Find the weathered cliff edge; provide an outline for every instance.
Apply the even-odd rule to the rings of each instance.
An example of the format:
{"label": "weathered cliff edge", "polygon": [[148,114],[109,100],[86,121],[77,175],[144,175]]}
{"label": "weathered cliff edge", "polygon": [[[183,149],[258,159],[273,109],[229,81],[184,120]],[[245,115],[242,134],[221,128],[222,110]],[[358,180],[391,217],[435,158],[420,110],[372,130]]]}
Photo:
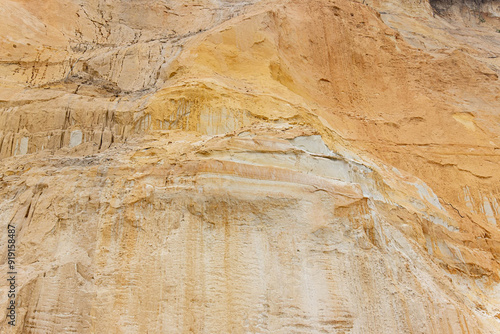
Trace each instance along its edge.
{"label": "weathered cliff edge", "polygon": [[[500,216],[500,87],[498,82],[500,46],[497,1],[467,7],[468,2],[422,1],[230,1],[2,0],[0,7],[0,245],[7,245],[7,223],[17,226],[17,326],[11,327],[2,315],[1,333],[500,333],[500,290],[499,286]],[[6,246],[0,250],[0,273],[8,273]],[[9,303],[2,278],[0,304],[3,316]]]}

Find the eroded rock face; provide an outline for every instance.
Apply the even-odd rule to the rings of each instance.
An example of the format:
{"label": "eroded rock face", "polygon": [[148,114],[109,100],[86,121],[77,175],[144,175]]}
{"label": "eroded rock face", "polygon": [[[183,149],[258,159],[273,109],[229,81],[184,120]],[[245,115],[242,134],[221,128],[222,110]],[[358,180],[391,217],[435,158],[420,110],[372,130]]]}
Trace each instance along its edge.
{"label": "eroded rock face", "polygon": [[465,23],[475,25],[484,23],[486,25],[493,23],[493,28],[498,27],[500,15],[500,2],[497,0],[431,0],[430,3],[435,13],[442,16],[461,20]]}
{"label": "eroded rock face", "polygon": [[[16,333],[496,333],[500,330],[499,284],[500,163],[498,57],[500,48],[493,18],[484,25],[468,26],[433,15],[432,4],[418,2],[282,1],[2,1],[0,37],[0,223],[3,231],[10,224],[17,226],[17,326],[0,321],[1,332]],[[7,251],[0,249],[0,271],[7,273]],[[5,311],[9,300],[3,293],[0,306]],[[7,232],[0,234],[1,245],[7,245]]]}

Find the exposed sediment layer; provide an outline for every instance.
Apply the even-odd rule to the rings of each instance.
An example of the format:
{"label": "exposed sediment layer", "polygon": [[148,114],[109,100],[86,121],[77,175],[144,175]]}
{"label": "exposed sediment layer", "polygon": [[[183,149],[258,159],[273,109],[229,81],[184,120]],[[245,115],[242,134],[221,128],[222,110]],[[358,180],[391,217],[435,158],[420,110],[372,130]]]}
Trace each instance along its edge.
{"label": "exposed sediment layer", "polygon": [[[500,331],[499,285],[500,219],[500,125],[499,45],[494,16],[486,22],[451,21],[449,13],[436,13],[436,3],[419,2],[285,1],[17,1],[5,0],[0,9],[0,225],[14,224],[17,231],[17,326],[9,326],[5,317],[0,323],[0,331],[11,333],[159,333],[495,333]],[[0,249],[0,272],[7,272],[6,249]],[[0,307],[5,310],[9,298],[1,295]],[[0,235],[0,244],[6,244],[7,233]]]}

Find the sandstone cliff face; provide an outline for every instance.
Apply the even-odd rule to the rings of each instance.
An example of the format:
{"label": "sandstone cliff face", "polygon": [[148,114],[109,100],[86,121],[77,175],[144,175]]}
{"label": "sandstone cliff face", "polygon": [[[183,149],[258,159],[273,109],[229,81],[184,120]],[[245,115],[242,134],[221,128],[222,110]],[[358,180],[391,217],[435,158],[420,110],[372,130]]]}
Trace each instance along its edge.
{"label": "sandstone cliff face", "polygon": [[[17,323],[13,328],[2,315],[1,333],[498,333],[500,329],[500,168],[500,62],[500,37],[496,2],[481,3],[479,7],[467,7],[465,1],[446,8],[446,2],[314,0],[228,1],[1,0],[0,14],[0,227],[17,226]],[[0,250],[0,272],[8,273],[6,246]],[[464,15],[470,8],[481,11],[484,20],[474,21]],[[0,306],[5,314],[8,300],[3,279]],[[0,245],[7,245],[7,232],[1,233]]]}

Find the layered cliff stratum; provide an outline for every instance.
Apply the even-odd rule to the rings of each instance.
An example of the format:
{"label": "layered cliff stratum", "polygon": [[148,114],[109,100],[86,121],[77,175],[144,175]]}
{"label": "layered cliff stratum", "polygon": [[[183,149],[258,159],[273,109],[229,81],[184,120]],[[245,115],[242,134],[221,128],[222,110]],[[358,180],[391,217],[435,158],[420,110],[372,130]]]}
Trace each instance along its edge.
{"label": "layered cliff stratum", "polygon": [[[0,0],[0,333],[416,333],[500,333],[500,2],[496,0],[127,0]],[[9,286],[8,226],[15,227],[15,325],[9,324]]]}

